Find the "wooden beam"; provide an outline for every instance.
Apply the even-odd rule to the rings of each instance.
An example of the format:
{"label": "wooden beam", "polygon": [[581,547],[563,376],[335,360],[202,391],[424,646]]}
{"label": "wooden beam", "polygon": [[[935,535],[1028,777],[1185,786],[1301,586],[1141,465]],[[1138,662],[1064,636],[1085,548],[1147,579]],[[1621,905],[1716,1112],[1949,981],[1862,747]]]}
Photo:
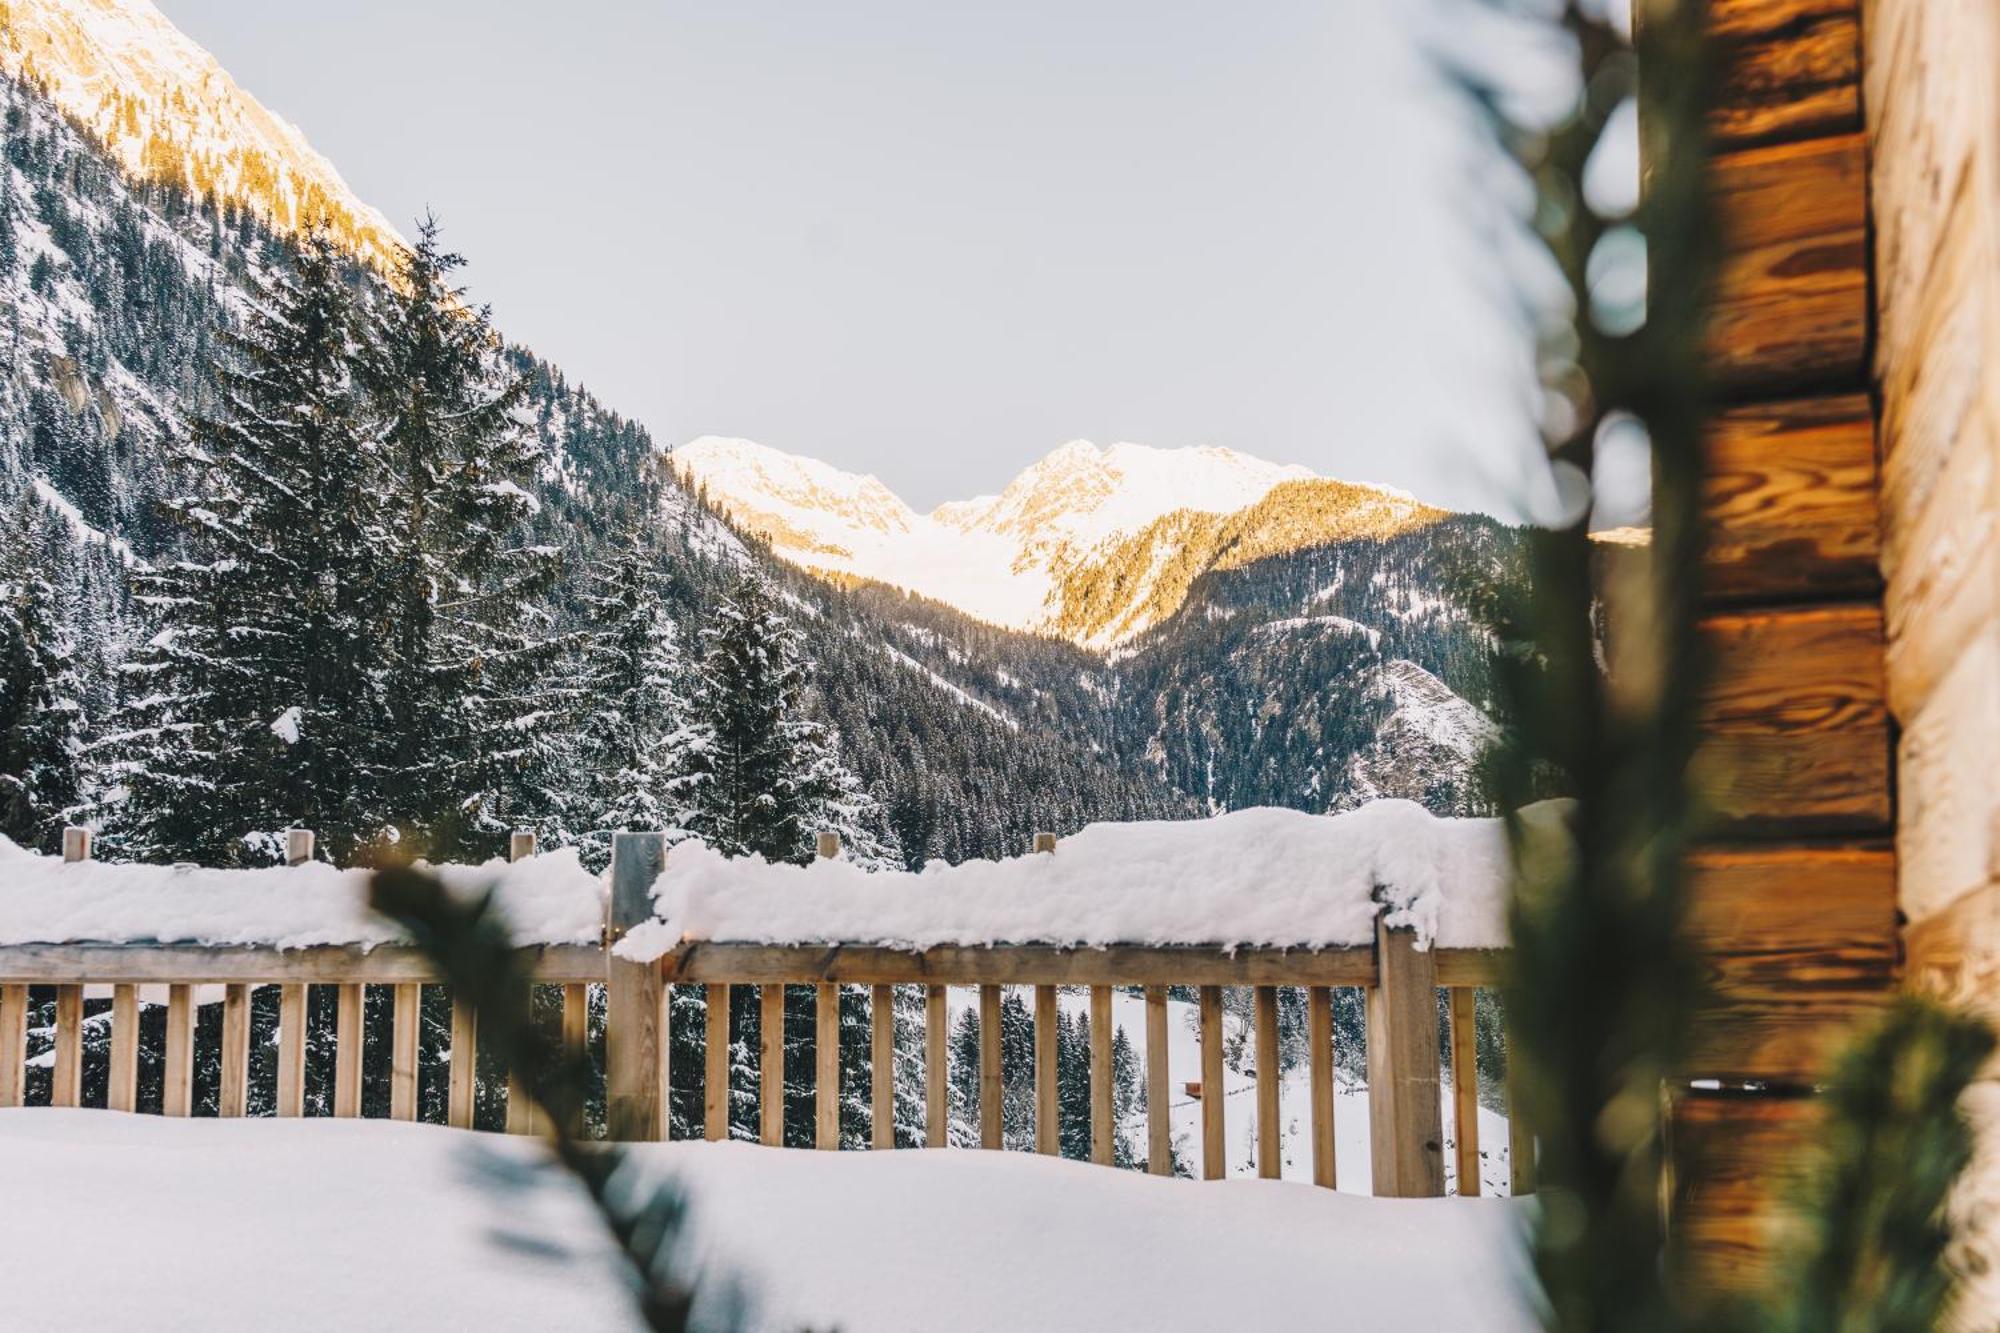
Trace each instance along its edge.
{"label": "wooden beam", "polygon": [[821,983],[816,989],[815,1021],[816,1025],[815,1042],[816,1072],[815,1087],[815,1147],[824,1150],[838,1150],[841,1145],[841,1114],[840,987],[836,984]]}
{"label": "wooden beam", "polygon": [[56,987],[56,1023],[51,1105],[55,1107],[79,1107],[81,1102],[83,988],[80,984]]}
{"label": "wooden beam", "polygon": [[1257,1143],[1258,1175],[1266,1180],[1282,1178],[1282,1135],[1276,989],[1264,985],[1253,991],[1255,1047],[1256,1051]]}
{"label": "wooden beam", "polygon": [[415,983],[400,983],[395,986],[393,996],[391,1082],[391,1117],[398,1120],[411,1121],[417,1119],[418,1099],[418,1065],[422,986]]}
{"label": "wooden beam", "polygon": [[333,1115],[343,1118],[359,1117],[361,1112],[364,1036],[365,987],[359,983],[337,986],[335,1025],[335,1067],[333,1097]]}
{"label": "wooden beam", "polygon": [[950,1026],[947,990],[942,985],[926,986],[925,1068],[926,1080],[926,1147],[944,1148],[949,1143],[949,1098],[948,1061]]}
{"label": "wooden beam", "polygon": [[1100,1165],[1113,1165],[1115,1161],[1116,1120],[1114,1107],[1113,1052],[1115,1026],[1111,988],[1102,986],[1091,987],[1090,999],[1091,1048],[1090,1055],[1091,1160]]}
{"label": "wooden beam", "polygon": [[163,1115],[170,1117],[189,1117],[192,1113],[195,1015],[191,987],[186,985],[171,985],[168,989],[163,1070]]}
{"label": "wooden beam", "polygon": [[768,1146],[784,1146],[785,1092],[785,989],[781,983],[769,983],[760,987],[760,1027],[759,1102],[760,1142]]}
{"label": "wooden beam", "polygon": [[[107,1108],[116,1111],[134,1112],[137,1108],[137,1081],[140,1038],[140,1011],[137,988],[129,984],[113,987],[112,1035],[107,1090]],[[224,1059],[226,1064],[228,1052],[225,1029]]]}
{"label": "wooden beam", "polygon": [[1511,1196],[1521,1196],[1534,1193],[1536,1186],[1536,1142],[1524,1104],[1522,1075],[1510,1048],[1506,1072],[1509,1160],[1509,1191]]}
{"label": "wooden beam", "polygon": [[453,1128],[471,1129],[475,1125],[477,1094],[477,1011],[468,998],[453,994],[451,1005],[451,1046],[448,1068],[447,1101],[447,1124]]}
{"label": "wooden beam", "polygon": [[[392,984],[441,982],[441,974],[423,951],[407,946],[319,946],[291,950],[264,946],[208,946],[179,943],[107,943],[78,942],[0,945],[0,983],[55,986],[86,978],[95,983],[222,985],[231,984]],[[605,953],[598,945],[549,945],[524,948],[535,981],[557,983],[603,981],[605,973]]]}
{"label": "wooden beam", "polygon": [[[574,982],[563,985],[562,1039],[566,1063],[581,1074],[589,1071],[589,993],[587,984]],[[567,1130],[573,1138],[583,1138],[585,1131],[585,1111],[583,1099],[579,1098]]]}
{"label": "wooden beam", "polygon": [[248,1114],[249,1059],[251,1040],[251,993],[248,985],[232,985],[225,988],[223,1012],[218,1110],[223,1117],[240,1117]]}
{"label": "wooden beam", "polygon": [[1444,1194],[1443,1146],[1436,1025],[1436,968],[1430,952],[1416,949],[1414,931],[1392,929],[1377,920],[1379,984],[1368,992],[1367,1041],[1373,1194],[1388,1197],[1432,1197]]}
{"label": "wooden beam", "polygon": [[713,1142],[726,1141],[730,1136],[731,988],[728,984],[710,983],[705,988],[704,1139]]}
{"label": "wooden beam", "polygon": [[27,985],[18,984],[0,984],[0,1107],[16,1107],[24,1105],[26,1048],[26,1023],[29,998]]}
{"label": "wooden beam", "polygon": [[1312,984],[1351,986],[1373,985],[1375,974],[1372,948],[1291,949],[1227,948],[1220,946],[1069,948],[1050,946],[941,947],[917,952],[854,944],[784,946],[690,941],[661,959],[665,977],[672,982],[730,981],[737,984],[841,982],[851,984],[1032,985],[1200,985]]}
{"label": "wooden beam", "polygon": [[[607,991],[606,1096],[608,1137],[618,1141],[652,1141],[666,1137],[664,979],[658,964],[633,962],[608,953],[603,956]],[[653,916],[652,887],[667,863],[665,834],[620,832],[613,835],[612,886],[605,937],[614,944],[625,932]]]}
{"label": "wooden beam", "polygon": [[1711,419],[1705,441],[1704,510],[1709,526],[1703,581],[1707,598],[1732,602],[1869,595],[1880,591],[1878,481],[1872,408],[1865,394],[1853,394],[1754,404],[1723,412]]}
{"label": "wooden beam", "polygon": [[1676,1202],[1673,1222],[1676,1239],[1690,1262],[1687,1280],[1703,1291],[1744,1295],[1764,1287],[1770,1276],[1770,1263],[1788,1217],[1787,1200],[1796,1194],[1818,1129],[1819,1109],[1816,1099],[1684,1094],[1671,1103],[1669,1136],[1675,1177],[1686,1184]]}
{"label": "wooden beam", "polygon": [[871,990],[870,1022],[871,1028],[871,1144],[876,1149],[894,1149],[896,1145],[895,1122],[895,1024],[893,987],[878,983]]}
{"label": "wooden beam", "polygon": [[1057,1028],[1057,989],[1052,985],[1040,985],[1035,991],[1034,1033],[1035,1146],[1038,1153],[1056,1155],[1061,1154],[1058,1094]]}
{"label": "wooden beam", "polygon": [[280,994],[280,1016],[276,1087],[276,1114],[282,1117],[295,1117],[303,1115],[307,1011],[307,988],[304,984],[283,985]]}
{"label": "wooden beam", "polygon": [[1458,1194],[1468,1198],[1481,1193],[1478,1113],[1479,1109],[1476,1025],[1476,991],[1466,988],[1452,988],[1448,993],[1449,1030],[1453,1093],[1455,1164]]}
{"label": "wooden beam", "polygon": [[1329,1189],[1337,1188],[1337,1156],[1336,1151],[1334,1030],[1331,992],[1325,987],[1311,987],[1308,992],[1309,1077],[1311,1097],[1311,1124],[1313,1175],[1315,1185]]}
{"label": "wooden beam", "polygon": [[1222,1006],[1221,987],[1204,985],[1199,991],[1199,1013],[1201,1073],[1201,1112],[1203,1147],[1203,1179],[1209,1180],[1223,1179],[1227,1174],[1226,1115],[1226,1096],[1222,1042]]}
{"label": "wooden beam", "polygon": [[1004,1146],[1002,1060],[1002,989],[996,985],[981,985],[980,990],[979,1033],[979,1052],[980,1136],[982,1149],[997,1150]]}
{"label": "wooden beam", "polygon": [[1155,985],[1145,988],[1147,1117],[1148,1133],[1148,1172],[1162,1176],[1173,1176],[1171,1104],[1169,1056],[1170,1044],[1166,987]]}
{"label": "wooden beam", "polygon": [[1712,0],[1708,16],[1720,67],[1719,87],[1709,123],[1717,145],[1733,147],[1803,139],[1857,130],[1861,127],[1860,24],[1855,0]]}

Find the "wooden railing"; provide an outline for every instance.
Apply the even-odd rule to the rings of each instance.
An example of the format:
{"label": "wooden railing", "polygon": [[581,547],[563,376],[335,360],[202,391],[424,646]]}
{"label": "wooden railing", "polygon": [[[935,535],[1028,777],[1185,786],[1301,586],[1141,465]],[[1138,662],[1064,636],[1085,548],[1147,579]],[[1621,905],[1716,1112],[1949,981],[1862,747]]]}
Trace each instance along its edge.
{"label": "wooden railing", "polygon": [[[605,1132],[619,1140],[667,1138],[670,1079],[666,1017],[671,987],[702,986],[706,1002],[702,1135],[715,1140],[730,1135],[731,990],[747,986],[759,992],[758,1138],[783,1144],[785,988],[811,987],[815,998],[814,1143],[823,1150],[841,1147],[840,989],[868,988],[872,1147],[895,1147],[895,1064],[916,1054],[897,1043],[895,988],[923,987],[924,1145],[945,1146],[949,1116],[947,987],[978,990],[978,1139],[983,1148],[1002,1147],[1002,988],[1034,988],[1034,1138],[1037,1151],[1058,1153],[1056,1024],[1059,986],[1089,989],[1090,1160],[1114,1161],[1113,993],[1120,988],[1143,993],[1147,1170],[1171,1174],[1169,987],[1195,989],[1200,1056],[1200,1175],[1211,1180],[1227,1174],[1223,988],[1252,989],[1258,1175],[1281,1175],[1279,988],[1304,987],[1307,1002],[1310,1157],[1315,1184],[1336,1186],[1334,989],[1356,987],[1366,993],[1366,1056],[1373,1190],[1377,1195],[1443,1195],[1446,1183],[1437,992],[1445,991],[1459,1193],[1481,1188],[1474,989],[1494,983],[1499,957],[1488,951],[1417,949],[1413,933],[1379,926],[1373,947],[1308,950],[1195,947],[946,947],[913,952],[854,943],[806,947],[687,942],[654,963],[628,962],[609,947],[652,912],[650,890],[666,857],[660,835],[617,835],[604,945],[545,946],[532,951],[535,983],[561,987],[563,1041],[578,1053],[586,1044],[589,986],[605,985]],[[22,1105],[30,986],[55,987],[52,1105],[81,1105],[85,986],[111,986],[108,1108],[137,1110],[140,985],[167,985],[161,1110],[174,1117],[193,1114],[195,987],[223,986],[219,1114],[238,1117],[248,1110],[251,988],[280,986],[275,1113],[304,1113],[308,986],[335,987],[331,1114],[361,1115],[365,987],[392,987],[389,1116],[417,1119],[420,988],[440,980],[430,960],[410,947],[296,948],[67,943],[0,946],[0,1107]],[[477,1014],[453,1004],[445,1121],[471,1127],[477,1095]],[[1510,1119],[1510,1185],[1517,1194],[1532,1187],[1532,1142]],[[508,1130],[533,1132],[529,1101],[511,1082],[505,1099]],[[294,830],[289,860],[310,860],[311,834]],[[89,856],[87,835],[65,844],[68,860]],[[516,836],[514,857],[532,853],[532,836]]]}

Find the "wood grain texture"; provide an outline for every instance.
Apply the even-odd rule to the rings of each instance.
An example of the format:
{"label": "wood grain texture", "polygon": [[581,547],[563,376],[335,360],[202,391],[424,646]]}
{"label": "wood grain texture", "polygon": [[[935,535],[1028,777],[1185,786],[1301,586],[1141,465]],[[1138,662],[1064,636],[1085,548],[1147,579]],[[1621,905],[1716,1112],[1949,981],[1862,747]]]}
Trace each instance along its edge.
{"label": "wood grain texture", "polygon": [[[140,1036],[140,1010],[137,987],[128,985],[113,987],[112,1036],[107,1086],[107,1110],[131,1112],[137,1110],[137,1083]],[[227,1002],[225,1000],[225,1024],[223,1060],[226,1064],[229,1055]]]}
{"label": "wood grain texture", "polygon": [[227,1118],[247,1115],[251,1027],[250,988],[246,985],[233,985],[225,988],[220,1063],[219,1113]]}
{"label": "wood grain texture", "polygon": [[1282,1125],[1280,1109],[1280,1084],[1277,1001],[1276,988],[1264,986],[1253,990],[1253,1021],[1256,1058],[1257,1154],[1258,1176],[1264,1179],[1280,1179],[1282,1174]]}
{"label": "wood grain texture", "polygon": [[1033,1028],[1034,1034],[1035,1149],[1040,1154],[1061,1155],[1058,1096],[1057,1029],[1057,988],[1051,984],[1035,987]]}
{"label": "wood grain texture", "polygon": [[477,1089],[477,1011],[466,998],[453,994],[451,1006],[451,1044],[448,1067],[447,1090],[447,1124],[455,1128],[472,1128],[475,1120]]}
{"label": "wood grain texture", "polygon": [[1144,993],[1146,1032],[1146,1090],[1149,1174],[1171,1176],[1174,1172],[1172,1153],[1167,993],[1165,986],[1147,986]]}
{"label": "wood grain texture", "polygon": [[816,989],[815,1018],[815,1147],[822,1150],[838,1150],[841,1143],[840,1114],[841,1097],[840,1024],[840,987],[835,984],[820,984]]}
{"label": "wood grain texture", "polygon": [[[562,1017],[562,1039],[565,1056],[573,1069],[588,1070],[589,1040],[589,989],[585,983],[570,983],[563,986]],[[574,1113],[568,1130],[573,1137],[581,1138],[584,1134],[584,1109],[580,1103]]]}
{"label": "wood grain texture", "polygon": [[949,1051],[948,1045],[950,1020],[947,991],[943,986],[934,985],[926,988],[925,1065],[926,1091],[926,1147],[941,1148],[948,1145],[950,1116]]}
{"label": "wood grain texture", "polygon": [[81,985],[64,985],[56,987],[55,1037],[51,1097],[51,1106],[72,1108],[81,1106],[83,989]]}
{"label": "wood grain texture", "polygon": [[1899,954],[1895,897],[1896,857],[1887,847],[1778,845],[1703,849],[1690,861],[1690,934],[1706,954],[1710,1000],[1696,1027],[1689,1075],[1801,1083],[1815,1081],[1854,1023],[1882,1005],[1896,984]]}
{"label": "wood grain texture", "polygon": [[[1906,985],[1947,1005],[1981,1014],[2000,1023],[2000,874],[1992,882],[1955,900],[1949,907],[1909,926],[1905,933],[1905,979]],[[2000,1067],[1989,1076],[2000,1077]]]}
{"label": "wood grain texture", "polygon": [[781,984],[766,984],[760,988],[759,1141],[768,1146],[784,1146],[785,1085],[785,1034],[784,1030],[785,990]]}
{"label": "wood grain texture", "polygon": [[29,998],[27,985],[18,984],[0,984],[0,1107],[18,1107],[24,1104],[27,1012]]}
{"label": "wood grain texture", "polygon": [[1330,1189],[1337,1188],[1337,1166],[1334,1080],[1335,1076],[1334,1025],[1330,990],[1313,986],[1308,993],[1308,1026],[1309,1056],[1311,1157],[1315,1185]]}
{"label": "wood grain texture", "polygon": [[1920,922],[1991,880],[2000,868],[2000,784],[1994,780],[1995,755],[2000,752],[2000,624],[1985,628],[1971,641],[1918,714],[1907,720],[1898,744],[1899,795],[1897,840],[1901,865],[1899,905],[1909,919]]}
{"label": "wood grain texture", "polygon": [[1378,919],[1376,940],[1381,979],[1367,992],[1366,1037],[1373,1193],[1379,1197],[1436,1197],[1444,1194],[1443,1128],[1436,1023],[1436,966],[1430,951],[1416,949],[1414,931],[1390,929]]}
{"label": "wood grain texture", "polygon": [[[669,981],[731,981],[739,984],[843,982],[860,984],[1215,985],[1301,984],[1356,986],[1372,984],[1375,974],[1373,951],[1365,946],[1319,949],[1224,948],[1219,946],[1077,948],[1025,945],[932,948],[918,952],[860,944],[783,946],[697,942],[682,945],[661,959]],[[0,976],[9,975],[6,950],[0,950]]]}
{"label": "wood grain texture", "polygon": [[[388,945],[372,950],[334,946],[282,949],[265,946],[212,946],[185,944],[65,942],[0,946],[0,979],[36,984],[62,984],[81,979],[103,983],[170,984],[311,984],[436,982],[441,979],[437,969],[419,949]],[[566,982],[603,981],[606,957],[601,946],[541,946],[521,951],[536,981]]]}
{"label": "wood grain texture", "polygon": [[712,983],[705,987],[704,1098],[703,1138],[713,1143],[729,1139],[730,1104],[730,1020],[731,986]]}
{"label": "wood grain texture", "polygon": [[1097,985],[1090,990],[1090,1065],[1091,1159],[1095,1164],[1114,1165],[1116,1131],[1114,1105],[1113,1064],[1114,1019],[1111,988]]}
{"label": "wood grain texture", "polygon": [[871,989],[870,1021],[871,1037],[871,1146],[877,1149],[887,1150],[896,1148],[895,1121],[895,1021],[893,988],[879,983]]}
{"label": "wood grain texture", "polygon": [[1713,177],[1724,229],[1724,257],[1717,278],[1709,341],[1711,363],[1725,390],[1742,396],[1763,396],[1794,389],[1859,384],[1864,372],[1869,316],[1865,155],[1863,135],[1853,133],[1722,154],[1715,159]]}
{"label": "wood grain texture", "polygon": [[169,993],[165,1029],[162,1108],[164,1115],[170,1117],[188,1117],[193,1111],[194,1030],[195,1017],[192,988],[186,985],[174,985],[167,988]]}
{"label": "wood grain texture", "polygon": [[1481,1179],[1478,1124],[1478,1078],[1476,1052],[1476,992],[1466,988],[1452,988],[1449,992],[1448,1011],[1457,1193],[1462,1196],[1477,1196],[1480,1192]]}
{"label": "wood grain texture", "polygon": [[[365,987],[359,984],[348,984],[337,987],[335,1032],[336,1054],[333,1096],[333,1113],[336,1117],[351,1118],[360,1116],[363,1066]],[[513,1116],[511,1100],[508,1115]]]}
{"label": "wood grain texture", "polygon": [[1226,1177],[1226,1095],[1224,1083],[1224,1062],[1221,988],[1216,986],[1202,986],[1198,993],[1201,1076],[1201,1111],[1203,1166],[1203,1180],[1218,1180]]}
{"label": "wood grain texture", "polygon": [[1810,1098],[1684,1095],[1673,1101],[1669,1118],[1669,1138],[1676,1180],[1683,1185],[1673,1217],[1674,1234],[1689,1280],[1700,1290],[1744,1294],[1765,1282],[1773,1250],[1795,1220],[1786,1213],[1784,1201],[1795,1187],[1812,1139],[1819,1108]]}
{"label": "wood grain texture", "polygon": [[1887,832],[1891,817],[1889,721],[1883,696],[1882,615],[1877,606],[1853,604],[1723,614],[1709,617],[1701,627],[1714,664],[1704,708],[1704,739],[1697,761],[1697,780],[1724,828],[1733,835],[1864,834]]}
{"label": "wood grain texture", "polygon": [[1722,412],[1711,422],[1706,441],[1704,504],[1710,529],[1703,590],[1713,600],[1746,601],[1866,594],[1879,589],[1877,479],[1872,411],[1868,398],[1859,394],[1764,403]]}
{"label": "wood grain texture", "polygon": [[1859,129],[1861,116],[1860,90],[1861,62],[1859,14],[1853,0],[1721,0],[1710,7],[1710,28],[1717,38],[1716,54],[1722,68],[1711,126],[1717,145],[1735,146],[1795,139]]}
{"label": "wood grain texture", "polygon": [[998,1151],[1003,1145],[1003,1097],[1001,1031],[1002,993],[998,985],[982,985],[979,994],[979,1127],[981,1148]]}
{"label": "wood grain texture", "polygon": [[395,985],[393,996],[391,1068],[391,1118],[411,1122],[416,1119],[418,1100],[418,1065],[422,986],[414,982]]}

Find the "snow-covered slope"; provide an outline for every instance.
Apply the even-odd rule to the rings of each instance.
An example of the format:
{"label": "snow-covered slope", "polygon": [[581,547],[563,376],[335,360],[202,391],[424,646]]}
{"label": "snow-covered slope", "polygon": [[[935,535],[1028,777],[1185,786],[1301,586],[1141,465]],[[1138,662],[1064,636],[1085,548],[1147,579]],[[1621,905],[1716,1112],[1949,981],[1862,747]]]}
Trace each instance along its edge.
{"label": "snow-covered slope", "polygon": [[[674,469],[736,521],[768,540],[777,556],[814,571],[869,579],[916,592],[1000,626],[1056,634],[1099,649],[1121,642],[1174,612],[1194,574],[1227,561],[1231,548],[1246,544],[1261,553],[1351,535],[1356,514],[1366,511],[1370,529],[1393,530],[1439,515],[1401,492],[1327,481],[1296,465],[1278,465],[1221,447],[1161,449],[1123,442],[1106,447],[1072,440],[1025,469],[998,495],[946,503],[920,516],[878,480],[746,441],[709,436],[690,441],[669,454]],[[1260,515],[1275,491],[1294,498],[1263,522]],[[1230,519],[1258,513],[1253,532]]]}
{"label": "snow-covered slope", "polygon": [[352,192],[329,161],[312,149],[301,132],[241,89],[212,56],[184,35],[148,0],[0,0],[0,71],[43,84],[56,104],[103,138],[113,156],[133,175],[172,182],[202,199],[213,197],[250,209],[282,232],[296,232],[323,220],[342,243],[377,267],[386,267],[402,244],[393,225]]}

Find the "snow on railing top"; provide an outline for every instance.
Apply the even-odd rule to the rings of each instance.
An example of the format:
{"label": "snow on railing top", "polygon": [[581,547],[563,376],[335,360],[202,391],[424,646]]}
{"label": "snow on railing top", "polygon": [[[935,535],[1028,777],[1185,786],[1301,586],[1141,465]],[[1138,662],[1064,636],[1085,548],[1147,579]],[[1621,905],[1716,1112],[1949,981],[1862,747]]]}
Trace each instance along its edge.
{"label": "snow on railing top", "polygon": [[1332,817],[1274,808],[1247,809],[1203,820],[1095,824],[1062,841],[1054,854],[926,867],[921,873],[873,872],[833,859],[802,867],[750,859],[728,860],[694,841],[675,846],[653,891],[658,918],[636,927],[615,947],[619,955],[643,962],[685,941],[790,944],[864,943],[903,948],[1007,944],[1289,947],[1364,946],[1373,943],[1375,916],[1386,906],[1390,926],[1415,928],[1421,947],[1495,948],[1504,946],[1509,855],[1501,820],[1439,818],[1410,801],[1384,800]]}
{"label": "snow on railing top", "polygon": [[[373,946],[409,942],[397,926],[367,908],[368,870],[341,870],[319,862],[290,867],[226,870],[83,861],[72,864],[23,850],[0,836],[0,945],[83,943],[151,943],[298,948],[323,945]],[[481,865],[426,866],[454,890],[472,895],[490,887],[516,941],[521,944],[596,944],[602,937],[604,889],[600,879],[583,869],[574,850],[560,850],[510,863],[497,859]]]}

